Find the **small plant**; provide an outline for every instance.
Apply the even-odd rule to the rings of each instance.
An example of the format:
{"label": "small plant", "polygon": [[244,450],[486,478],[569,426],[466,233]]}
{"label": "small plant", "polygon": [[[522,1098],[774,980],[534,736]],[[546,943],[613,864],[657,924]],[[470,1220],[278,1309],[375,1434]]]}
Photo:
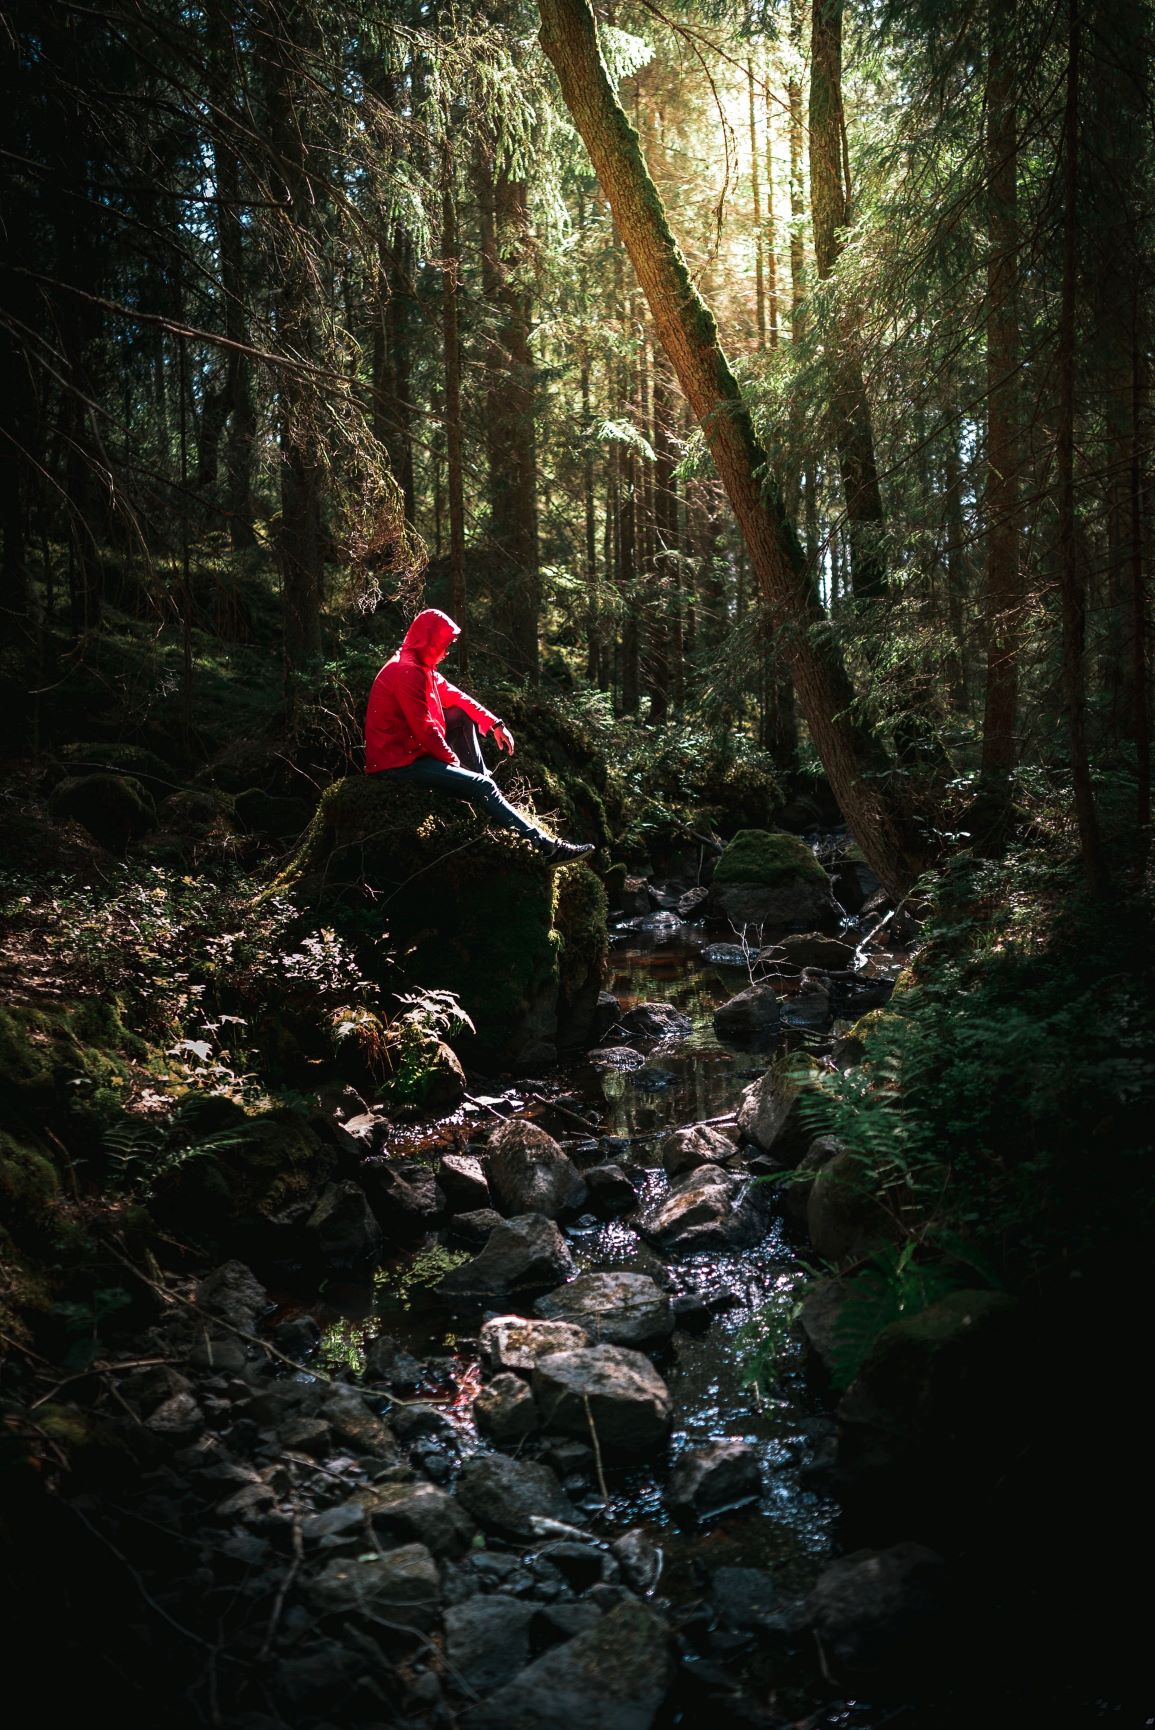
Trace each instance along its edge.
{"label": "small plant", "polygon": [[400,995],[398,1001],[408,1007],[389,1026],[393,1074],[388,1085],[391,1096],[397,1103],[418,1103],[423,1099],[433,1072],[433,1060],[440,1042],[464,1030],[474,1034],[476,1030],[471,1019],[461,1006],[454,992],[446,990],[421,990]]}
{"label": "small plant", "polygon": [[866,1264],[844,1282],[846,1297],[834,1326],[831,1371],[833,1386],[843,1392],[856,1377],[880,1333],[893,1322],[919,1314],[941,1298],[971,1282],[948,1264],[916,1260],[916,1243],[908,1241],[899,1246],[889,1245],[872,1254]]}
{"label": "small plant", "polygon": [[740,1385],[752,1388],[759,1403],[765,1392],[776,1384],[783,1373],[784,1361],[793,1347],[793,1328],[802,1306],[799,1284],[790,1281],[779,1288],[765,1304],[736,1332],[735,1345],[741,1366]]}

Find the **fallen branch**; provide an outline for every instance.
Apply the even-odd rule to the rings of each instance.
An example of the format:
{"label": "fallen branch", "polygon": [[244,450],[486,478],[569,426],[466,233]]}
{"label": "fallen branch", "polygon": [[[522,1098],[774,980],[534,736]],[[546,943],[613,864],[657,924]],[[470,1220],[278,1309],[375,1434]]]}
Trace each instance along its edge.
{"label": "fallen branch", "polygon": [[583,1393],[582,1397],[594,1453],[597,1479],[603,1503],[608,1505],[610,1499],[605,1478],[599,1439],[594,1420],[588,1393]]}
{"label": "fallen branch", "polygon": [[580,1127],[593,1136],[597,1136],[600,1132],[599,1126],[592,1124],[568,1108],[556,1101],[536,1092],[532,1092],[527,1097],[534,1100]]}

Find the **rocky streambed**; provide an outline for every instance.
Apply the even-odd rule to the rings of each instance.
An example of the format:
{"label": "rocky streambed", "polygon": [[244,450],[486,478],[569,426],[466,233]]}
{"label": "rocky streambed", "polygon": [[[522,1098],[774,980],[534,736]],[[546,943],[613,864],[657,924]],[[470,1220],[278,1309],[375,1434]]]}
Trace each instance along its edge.
{"label": "rocky streambed", "polygon": [[[942,1560],[913,1540],[840,1556],[833,1483],[835,1424],[819,1377],[804,1374],[805,1339],[820,1347],[821,1327],[788,1328],[802,1295],[806,1205],[790,1192],[794,1233],[771,1180],[799,1127],[767,1078],[767,1052],[788,1025],[813,1044],[838,1038],[836,988],[854,951],[775,954],[779,977],[748,986],[749,952],[710,954],[709,934],[662,905],[660,888],[646,911],[622,914],[596,1049],[562,1075],[475,1095],[448,1121],[404,1136],[345,1095],[328,1099],[337,1134],[366,1140],[378,1170],[371,1211],[338,1192],[319,1227],[335,1271],[381,1261],[372,1279],[330,1276],[307,1304],[263,1283],[237,1258],[197,1280],[157,1275],[149,1284],[158,1315],[125,1357],[102,1361],[36,1400],[38,1425],[68,1449],[69,1477],[55,1508],[78,1650],[94,1663],[98,1694],[112,1689],[122,1721],[156,1721],[302,1730],[395,1723],[543,1730],[576,1714],[593,1726],[888,1723],[927,1666],[944,1609]],[[759,1000],[717,1016],[741,988]]]}

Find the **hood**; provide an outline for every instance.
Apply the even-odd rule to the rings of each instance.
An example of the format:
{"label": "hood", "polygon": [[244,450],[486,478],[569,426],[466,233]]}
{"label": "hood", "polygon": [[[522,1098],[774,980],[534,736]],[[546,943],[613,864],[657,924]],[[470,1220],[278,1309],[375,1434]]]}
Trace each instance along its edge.
{"label": "hood", "polygon": [[460,627],[444,613],[435,609],[426,609],[419,613],[408,628],[403,643],[403,648],[412,652],[427,666],[434,666],[442,659],[454,641],[460,634]]}

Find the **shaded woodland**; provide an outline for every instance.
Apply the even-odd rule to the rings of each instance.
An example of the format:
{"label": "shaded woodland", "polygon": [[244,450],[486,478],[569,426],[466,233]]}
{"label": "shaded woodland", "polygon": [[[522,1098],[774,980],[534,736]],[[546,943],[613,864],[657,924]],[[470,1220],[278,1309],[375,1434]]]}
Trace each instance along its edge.
{"label": "shaded woodland", "polygon": [[[542,1730],[583,1653],[577,1714],[646,1726],[950,1730],[979,1721],[1148,1722],[1139,1622],[1119,1547],[1146,1512],[1137,1331],[1151,1246],[1151,565],[1155,532],[1155,150],[1151,0],[606,0],[0,0],[0,1218],[0,1578],[23,1605],[14,1646],[61,1622],[81,1706],[193,1730],[377,1730],[382,1723]],[[556,872],[462,806],[364,775],[362,720],[374,674],[426,606],[462,625],[447,671],[517,735],[502,791],[591,856]],[[741,1422],[792,1410],[782,1467],[821,1540],[753,1610],[717,1584],[734,1527],[695,1527],[677,1389],[694,1338],[731,1368]],[[635,1237],[659,1321],[641,1350],[652,1456],[614,1455],[612,1410],[549,1426],[568,1396],[493,1344],[494,1311],[608,1276],[587,1247],[607,1225]],[[712,1170],[717,1290],[692,1282],[661,1207]],[[536,1574],[543,1531],[495,1514],[484,1476],[557,1470],[545,1535],[574,1552]],[[710,1532],[663,1597],[652,1532],[620,1531],[631,1494],[647,1520]],[[517,1138],[570,1189],[551,1211],[495,1175]],[[856,1624],[837,1580],[865,1546],[882,1571]],[[548,1278],[469,1286],[494,1242]],[[474,1597],[507,1616],[474,1650],[461,1632]],[[400,1568],[375,1624],[357,1570]],[[409,1314],[451,1298],[429,1346]],[[581,1352],[622,1348],[597,1317]]]}

